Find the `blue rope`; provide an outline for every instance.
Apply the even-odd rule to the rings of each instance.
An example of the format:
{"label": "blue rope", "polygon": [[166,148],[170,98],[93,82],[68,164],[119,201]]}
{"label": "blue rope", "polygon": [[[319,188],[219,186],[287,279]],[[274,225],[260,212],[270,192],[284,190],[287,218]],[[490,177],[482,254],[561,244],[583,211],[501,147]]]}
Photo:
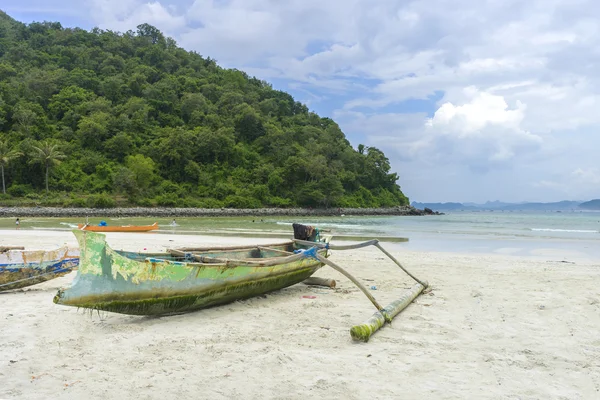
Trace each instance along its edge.
{"label": "blue rope", "polygon": [[301,254],[305,257],[303,258],[311,258],[318,259],[317,256],[317,251],[318,251],[317,247],[313,247],[309,249],[303,249],[295,250],[294,253],[297,254]]}

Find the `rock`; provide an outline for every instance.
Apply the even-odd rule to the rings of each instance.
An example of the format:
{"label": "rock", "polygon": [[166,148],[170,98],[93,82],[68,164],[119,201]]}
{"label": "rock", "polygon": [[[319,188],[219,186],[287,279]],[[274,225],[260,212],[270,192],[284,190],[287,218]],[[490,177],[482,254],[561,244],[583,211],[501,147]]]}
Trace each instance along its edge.
{"label": "rock", "polygon": [[417,209],[411,206],[411,210],[406,214],[404,215],[416,215],[420,216],[425,215],[444,215],[444,213],[442,213],[438,212],[426,207],[422,210]]}
{"label": "rock", "polygon": [[421,210],[415,208],[411,208],[408,215],[412,215],[419,216],[424,215],[424,212]]}

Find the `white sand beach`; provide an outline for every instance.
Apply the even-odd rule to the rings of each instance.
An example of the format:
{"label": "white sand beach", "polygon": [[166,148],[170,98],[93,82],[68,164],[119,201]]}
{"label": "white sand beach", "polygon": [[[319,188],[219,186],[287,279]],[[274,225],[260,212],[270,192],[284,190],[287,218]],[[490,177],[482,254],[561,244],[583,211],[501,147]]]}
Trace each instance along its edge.
{"label": "white sand beach", "polygon": [[[351,341],[349,328],[368,319],[375,310],[363,294],[346,279],[326,266],[315,275],[337,279],[337,289],[316,288],[301,284],[264,296],[187,314],[156,318],[97,313],[56,305],[51,301],[57,289],[70,283],[76,273],[22,290],[0,293],[0,399],[420,399],[600,399],[600,260],[559,262],[556,255],[523,258],[507,255],[466,255],[447,253],[396,251],[392,253],[414,274],[429,281],[433,290],[417,299],[388,326],[377,332],[367,344]],[[368,286],[376,286],[372,293],[385,305],[412,285],[411,279],[375,248],[333,252],[331,259],[345,267]],[[154,234],[114,234],[107,234],[110,246],[137,251],[156,251],[175,246],[274,242],[270,239]],[[24,245],[28,248],[53,248],[65,243],[77,245],[69,231],[28,231],[0,230],[0,245]]]}

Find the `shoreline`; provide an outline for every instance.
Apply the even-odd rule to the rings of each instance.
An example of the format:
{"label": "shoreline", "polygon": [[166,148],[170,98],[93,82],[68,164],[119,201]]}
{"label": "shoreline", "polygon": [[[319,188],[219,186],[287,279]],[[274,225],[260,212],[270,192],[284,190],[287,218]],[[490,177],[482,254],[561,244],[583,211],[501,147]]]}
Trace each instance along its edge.
{"label": "shoreline", "polygon": [[420,210],[410,206],[384,208],[339,208],[317,209],[295,208],[275,208],[241,209],[220,208],[216,209],[194,208],[146,208],[142,207],[126,208],[69,208],[47,207],[0,207],[0,217],[135,217],[188,217],[217,216],[337,216],[341,215],[364,216],[416,216],[433,215],[437,213]]}
{"label": "shoreline", "polygon": [[[528,240],[518,241],[524,245],[506,243],[496,247],[479,246],[476,250],[466,248],[451,242],[445,246],[433,245],[425,247],[409,237],[334,235],[331,242],[341,244],[359,242],[376,239],[389,251],[417,258],[421,256],[436,255],[443,257],[462,257],[486,259],[498,259],[535,262],[576,266],[593,264],[597,265],[600,259],[596,254],[577,249],[570,250],[555,244],[551,246],[544,241]],[[111,232],[104,233],[109,241],[116,240],[118,250],[133,250],[127,246],[137,242],[144,244],[136,250],[142,251],[142,247],[152,248],[155,243],[174,242],[181,246],[194,247],[200,242],[205,246],[218,246],[223,243],[234,245],[244,244],[249,245],[270,243],[279,240],[289,240],[294,235],[280,232],[268,233],[263,232],[195,231],[169,231],[165,230],[141,233]],[[17,230],[0,227],[0,246],[25,246],[27,250],[40,249],[50,250],[66,244],[77,248],[78,244],[70,229],[25,229]],[[158,253],[166,248],[154,248]]]}

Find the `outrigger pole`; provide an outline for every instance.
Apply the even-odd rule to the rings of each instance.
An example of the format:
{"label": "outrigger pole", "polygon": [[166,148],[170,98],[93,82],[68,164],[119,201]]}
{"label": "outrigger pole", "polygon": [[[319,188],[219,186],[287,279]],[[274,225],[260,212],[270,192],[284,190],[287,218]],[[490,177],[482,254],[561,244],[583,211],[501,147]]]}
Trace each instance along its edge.
{"label": "outrigger pole", "polygon": [[293,239],[295,243],[321,248],[327,248],[333,250],[346,250],[357,249],[373,245],[377,247],[417,283],[397,300],[391,303],[387,307],[382,307],[371,294],[365,286],[344,269],[330,260],[315,252],[311,254],[321,262],[331,267],[341,273],[353,282],[367,297],[378,310],[374,315],[361,325],[353,326],[350,331],[352,339],[367,342],[373,334],[383,326],[386,322],[391,323],[393,318],[403,310],[428,287],[428,282],[418,279],[405,268],[388,252],[380,245],[377,239],[361,243],[350,245],[338,245],[319,243],[308,241]]}

